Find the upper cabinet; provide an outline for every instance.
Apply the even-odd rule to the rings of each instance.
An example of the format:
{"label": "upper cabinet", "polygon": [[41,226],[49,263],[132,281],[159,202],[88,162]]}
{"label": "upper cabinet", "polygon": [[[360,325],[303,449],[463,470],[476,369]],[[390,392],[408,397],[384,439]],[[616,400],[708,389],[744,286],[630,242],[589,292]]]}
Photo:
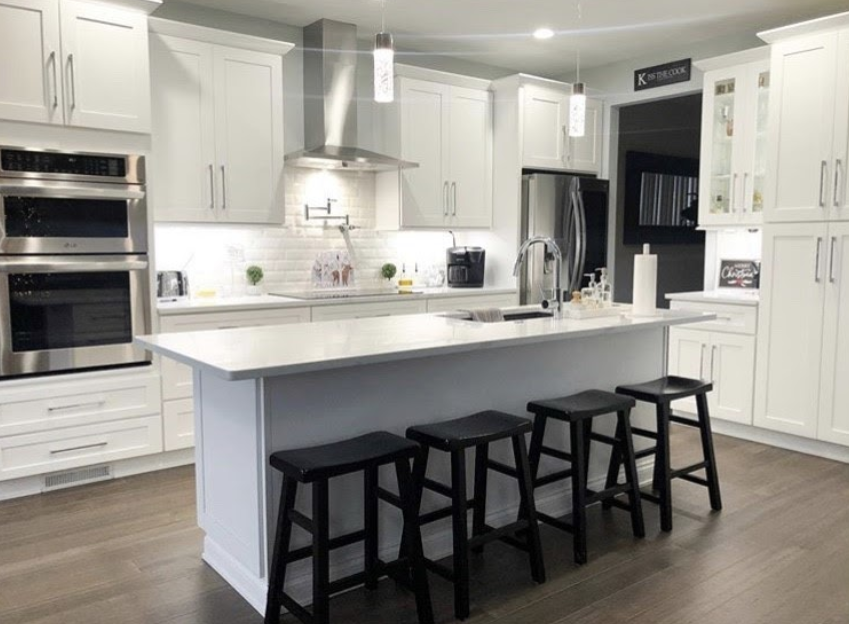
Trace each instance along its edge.
{"label": "upper cabinet", "polygon": [[699,214],[699,225],[704,226],[750,226],[762,223],[767,181],[767,127],[771,81],[768,47],[701,62],[696,65],[706,70],[704,78]]}
{"label": "upper cabinet", "polygon": [[586,128],[584,137],[570,137],[569,132],[569,86],[564,84],[561,89],[533,84],[525,84],[522,93],[522,167],[527,168],[581,172],[599,174],[601,167],[601,154],[602,102],[587,98]]}
{"label": "upper cabinet", "polygon": [[[384,229],[409,228],[490,228],[492,224],[492,100],[485,81],[438,74],[444,81],[428,80],[401,75],[396,82],[396,102],[382,110],[386,152],[420,165],[400,172],[377,173],[378,227]],[[429,74],[422,70],[415,72]]]}
{"label": "upper cabinet", "polygon": [[68,0],[0,0],[0,104],[0,119],[142,133],[150,132],[150,92],[148,58],[147,15],[143,12],[112,7],[107,4]]}
{"label": "upper cabinet", "polygon": [[[156,184],[151,186],[155,219],[161,221],[255,223],[281,223],[284,218],[283,173],[283,107],[282,54],[292,48],[290,44],[244,38],[262,48],[281,48],[278,53],[220,45],[203,40],[215,38],[215,31],[190,27],[187,33],[198,38],[186,38],[161,33],[186,30],[185,26],[172,26],[155,19],[155,30],[151,42],[153,82],[153,149],[151,164]],[[243,37],[234,35],[234,44]]]}

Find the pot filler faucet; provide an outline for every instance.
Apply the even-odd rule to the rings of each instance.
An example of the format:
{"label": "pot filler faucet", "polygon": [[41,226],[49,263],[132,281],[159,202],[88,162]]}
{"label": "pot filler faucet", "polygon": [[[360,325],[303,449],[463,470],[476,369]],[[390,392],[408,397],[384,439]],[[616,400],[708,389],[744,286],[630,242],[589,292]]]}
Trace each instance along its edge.
{"label": "pot filler faucet", "polygon": [[536,244],[543,244],[546,248],[546,253],[550,252],[554,255],[555,261],[555,282],[553,299],[544,299],[541,306],[545,309],[552,308],[558,316],[562,309],[562,275],[561,277],[563,259],[561,250],[557,244],[552,238],[548,237],[537,236],[528,239],[521,244],[517,258],[514,265],[513,276],[518,278],[520,269],[530,247]]}

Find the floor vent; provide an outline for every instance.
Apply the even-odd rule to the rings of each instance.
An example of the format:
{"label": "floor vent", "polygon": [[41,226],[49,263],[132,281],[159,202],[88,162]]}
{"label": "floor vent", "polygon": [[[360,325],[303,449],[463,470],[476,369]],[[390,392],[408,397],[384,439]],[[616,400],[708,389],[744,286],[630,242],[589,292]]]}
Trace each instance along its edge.
{"label": "floor vent", "polygon": [[43,491],[50,491],[78,485],[111,479],[112,477],[111,465],[103,465],[83,468],[76,470],[48,475],[45,477]]}

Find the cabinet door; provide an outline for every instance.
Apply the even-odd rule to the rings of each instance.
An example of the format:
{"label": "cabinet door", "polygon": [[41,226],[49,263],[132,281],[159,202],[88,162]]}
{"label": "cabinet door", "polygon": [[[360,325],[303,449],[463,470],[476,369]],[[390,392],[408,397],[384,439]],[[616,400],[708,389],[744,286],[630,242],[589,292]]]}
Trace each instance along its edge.
{"label": "cabinet door", "polygon": [[282,60],[280,56],[252,51],[216,46],[214,52],[215,113],[217,168],[217,201],[221,219],[231,222],[252,223],[282,223],[284,218],[283,169],[283,105]]}
{"label": "cabinet door", "polygon": [[744,105],[745,109],[743,118],[744,124],[743,135],[741,197],[739,222],[749,225],[760,225],[763,220],[764,197],[766,193],[767,173],[767,145],[770,87],[771,77],[769,61],[765,61],[747,65]]}
{"label": "cabinet door", "polygon": [[150,88],[147,17],[144,13],[114,9],[103,5],[73,0],[62,0],[61,21],[66,118],[68,125],[131,132],[150,133]]}
{"label": "cabinet door", "polygon": [[492,225],[492,106],[489,92],[452,86],[449,101],[449,144],[448,157],[450,192],[450,226],[488,228]]}
{"label": "cabinet door", "polygon": [[764,219],[768,222],[821,221],[826,219],[832,161],[833,127],[836,87],[837,33],[814,36],[775,45],[772,51],[772,93],[769,115],[769,174],[770,186],[766,198]]}
{"label": "cabinet door", "polygon": [[407,79],[402,79],[400,92],[402,153],[404,159],[418,163],[419,167],[403,171],[401,183],[402,202],[401,227],[431,227],[444,225],[448,219],[450,183],[446,155],[450,138],[448,122],[450,87],[436,83]]}
{"label": "cabinet door", "polygon": [[0,0],[0,78],[0,119],[61,124],[63,120],[61,102],[59,17],[58,0]]}
{"label": "cabinet door", "polygon": [[838,57],[838,71],[836,77],[836,85],[837,93],[835,104],[833,182],[829,196],[829,219],[834,220],[849,220],[849,31],[844,31],[839,34]]}
{"label": "cabinet door", "polygon": [[150,160],[154,176],[154,183],[151,188],[156,219],[162,221],[212,221],[216,218],[214,182],[215,148],[214,144],[213,45],[161,35],[153,34],[151,40],[153,152]]}
{"label": "cabinet door", "polygon": [[[672,327],[669,331],[669,374],[695,379],[704,379],[710,343],[710,333],[701,331]],[[696,402],[694,398],[673,402],[673,409],[692,414],[697,412]]]}
{"label": "cabinet door", "polygon": [[561,91],[526,84],[523,88],[522,116],[523,120],[523,167],[559,170],[566,170],[566,149],[568,126],[568,95]]}
{"label": "cabinet door", "polygon": [[789,224],[769,226],[764,229],[763,269],[761,280],[757,349],[757,362],[754,425],[761,427],[810,438],[816,437],[820,384],[823,319],[827,265],[827,226],[823,224]]}
{"label": "cabinet door", "polygon": [[849,223],[832,223],[829,232],[828,265],[824,330],[821,399],[818,439],[849,446],[849,353]]}
{"label": "cabinet door", "polygon": [[603,101],[588,98],[586,104],[586,128],[584,137],[568,137],[568,149],[566,157],[567,168],[571,171],[600,174],[601,168],[602,149],[603,107]]}
{"label": "cabinet door", "polygon": [[709,373],[708,378],[714,383],[714,389],[709,395],[710,417],[751,425],[753,421],[752,409],[755,366],[755,337],[730,334],[715,333],[711,335]]}

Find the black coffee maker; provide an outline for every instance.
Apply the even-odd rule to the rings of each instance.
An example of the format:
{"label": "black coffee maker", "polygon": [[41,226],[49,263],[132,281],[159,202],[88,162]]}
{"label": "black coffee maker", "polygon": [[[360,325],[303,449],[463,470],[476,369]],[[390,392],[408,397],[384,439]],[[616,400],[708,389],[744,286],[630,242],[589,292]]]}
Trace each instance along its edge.
{"label": "black coffee maker", "polygon": [[449,247],[446,253],[447,275],[447,283],[449,287],[470,288],[483,288],[485,267],[485,250],[480,247]]}

